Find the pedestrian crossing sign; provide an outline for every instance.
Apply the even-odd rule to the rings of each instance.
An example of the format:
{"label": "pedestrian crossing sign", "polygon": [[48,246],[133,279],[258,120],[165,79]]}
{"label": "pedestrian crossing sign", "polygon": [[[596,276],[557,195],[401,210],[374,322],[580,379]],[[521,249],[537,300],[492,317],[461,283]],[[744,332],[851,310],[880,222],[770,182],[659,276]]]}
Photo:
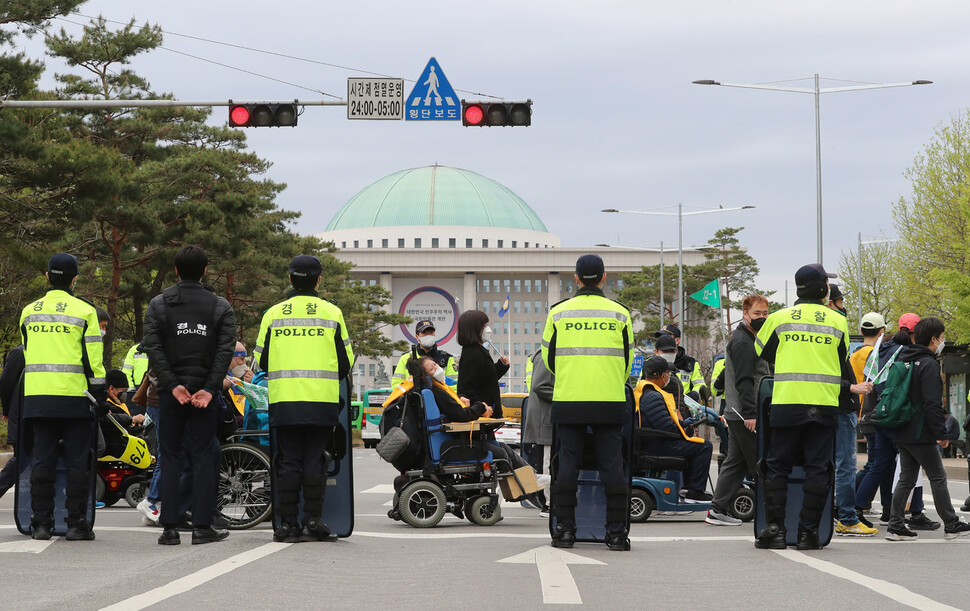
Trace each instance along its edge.
{"label": "pedestrian crossing sign", "polygon": [[405,103],[405,120],[414,121],[459,120],[461,115],[460,110],[460,100],[449,83],[436,59],[432,57],[416,82]]}

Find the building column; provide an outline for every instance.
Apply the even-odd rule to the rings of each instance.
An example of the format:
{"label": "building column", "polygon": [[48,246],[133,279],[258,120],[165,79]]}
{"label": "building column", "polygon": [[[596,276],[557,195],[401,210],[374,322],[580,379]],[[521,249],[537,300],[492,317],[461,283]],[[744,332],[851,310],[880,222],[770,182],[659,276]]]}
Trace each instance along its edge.
{"label": "building column", "polygon": [[[380,277],[380,286],[389,293],[393,295],[392,286],[393,288],[393,276],[391,272],[381,272]],[[385,325],[382,329],[383,335],[389,339],[392,339],[392,334],[393,328],[389,325]],[[388,313],[392,313],[393,302],[393,298],[381,308]]]}
{"label": "building column", "polygon": [[477,309],[477,302],[476,277],[474,272],[465,272],[464,279],[462,301],[459,307],[460,313],[472,310]]}
{"label": "building column", "polygon": [[561,300],[561,293],[559,281],[561,280],[558,272],[550,272],[548,275],[548,289],[547,291],[548,307],[550,307]]}

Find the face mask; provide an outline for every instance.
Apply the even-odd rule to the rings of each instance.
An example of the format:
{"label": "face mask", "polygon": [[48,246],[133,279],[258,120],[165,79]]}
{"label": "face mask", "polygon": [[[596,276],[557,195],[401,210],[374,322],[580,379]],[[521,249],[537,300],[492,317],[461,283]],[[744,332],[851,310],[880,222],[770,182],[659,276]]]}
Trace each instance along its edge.
{"label": "face mask", "polygon": [[445,375],[445,371],[440,367],[438,367],[432,376],[433,379],[441,383],[445,383],[446,376]]}
{"label": "face mask", "polygon": [[760,331],[764,324],[767,318],[752,318],[749,323],[749,327],[756,332]]}
{"label": "face mask", "polygon": [[482,342],[485,343],[490,342],[493,332],[490,326],[486,326],[482,332]]}
{"label": "face mask", "polygon": [[118,402],[122,404],[126,403],[128,397],[128,393],[126,392],[119,392],[117,395]]}
{"label": "face mask", "polygon": [[945,346],[945,341],[940,341],[939,345],[938,346],[935,351],[935,354],[940,355],[942,352]]}
{"label": "face mask", "polygon": [[847,309],[845,308],[836,308],[836,310],[844,316],[847,316]]}
{"label": "face mask", "polygon": [[425,348],[430,348],[435,345],[436,341],[436,337],[433,333],[429,335],[425,335],[418,338],[421,346]]}
{"label": "face mask", "polygon": [[106,334],[106,330],[100,330],[100,333],[103,338]]}
{"label": "face mask", "polygon": [[663,353],[659,356],[661,356],[669,363],[674,363],[676,359],[676,354],[674,353]]}

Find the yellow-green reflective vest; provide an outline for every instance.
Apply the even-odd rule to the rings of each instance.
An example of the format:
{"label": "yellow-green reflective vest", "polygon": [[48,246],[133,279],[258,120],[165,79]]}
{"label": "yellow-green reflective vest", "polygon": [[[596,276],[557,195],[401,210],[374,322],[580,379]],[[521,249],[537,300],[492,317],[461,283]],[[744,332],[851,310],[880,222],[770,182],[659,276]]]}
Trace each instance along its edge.
{"label": "yellow-green reflective vest", "polygon": [[254,355],[267,374],[269,400],[272,420],[274,407],[289,405],[306,407],[320,403],[339,405],[339,351],[343,351],[348,369],[354,364],[354,357],[342,312],[338,307],[314,295],[296,294],[289,299],[270,308],[262,318]]}
{"label": "yellow-green reflective vest", "polygon": [[551,307],[545,326],[542,344],[542,357],[547,367],[555,376],[553,395],[553,420],[561,422],[577,422],[582,410],[588,412],[599,407],[611,412],[610,422],[622,415],[626,402],[625,385],[632,367],[634,343],[630,313],[626,307],[605,297],[598,290],[582,289],[576,296]]}
{"label": "yellow-green reflective vest", "polygon": [[848,356],[849,334],[845,316],[818,303],[805,302],[769,315],[757,336],[755,346],[757,354],[775,365],[772,407],[790,406],[815,406],[835,409],[838,405],[842,378],[842,363]]}
{"label": "yellow-green reflective vest", "polygon": [[25,360],[23,417],[90,417],[91,413],[85,391],[104,388],[105,380],[102,338],[94,306],[64,290],[51,289],[45,296],[26,306],[21,313],[20,324]]}
{"label": "yellow-green reflective vest", "polygon": [[142,352],[138,351],[138,344],[134,344],[129,350],[124,360],[122,369],[128,379],[130,387],[138,388],[149,368],[148,355]]}

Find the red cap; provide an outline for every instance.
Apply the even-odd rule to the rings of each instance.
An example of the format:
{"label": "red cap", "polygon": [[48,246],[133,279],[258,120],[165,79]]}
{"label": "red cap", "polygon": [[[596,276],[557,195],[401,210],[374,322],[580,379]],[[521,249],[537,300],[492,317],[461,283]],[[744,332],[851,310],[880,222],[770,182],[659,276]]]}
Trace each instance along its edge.
{"label": "red cap", "polygon": [[911,332],[915,329],[915,325],[919,322],[920,319],[918,315],[914,313],[905,313],[899,318],[898,325],[899,329],[905,328]]}

